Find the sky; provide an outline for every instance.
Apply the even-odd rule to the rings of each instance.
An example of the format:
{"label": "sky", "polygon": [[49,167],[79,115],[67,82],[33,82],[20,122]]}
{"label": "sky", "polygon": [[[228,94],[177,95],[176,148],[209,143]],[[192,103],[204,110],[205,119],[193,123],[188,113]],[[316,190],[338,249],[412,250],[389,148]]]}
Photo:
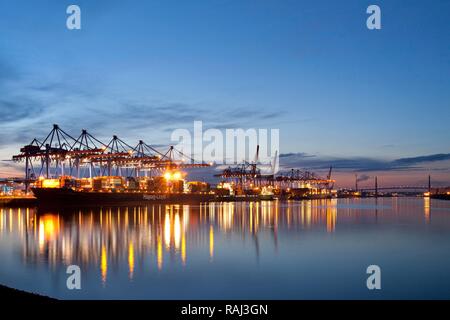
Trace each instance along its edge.
{"label": "sky", "polygon": [[[438,183],[450,184],[450,89],[450,1],[375,1],[351,0],[343,1],[257,0],[141,1],[33,0],[0,0],[0,160],[8,160],[35,137],[42,139],[55,123],[75,137],[84,128],[106,142],[114,133],[134,145],[140,139],[157,146],[170,144],[170,133],[177,128],[192,129],[194,120],[202,120],[206,128],[275,128],[280,130],[280,164],[286,167],[298,167],[321,171],[333,164],[342,185],[352,184],[355,172],[368,177],[379,175],[396,182],[421,183],[430,172]],[[371,3],[381,7],[381,30],[368,30],[366,9]],[[76,3],[81,9],[81,30],[68,30],[66,7]],[[18,167],[7,161],[0,161],[0,177],[18,174]]]}

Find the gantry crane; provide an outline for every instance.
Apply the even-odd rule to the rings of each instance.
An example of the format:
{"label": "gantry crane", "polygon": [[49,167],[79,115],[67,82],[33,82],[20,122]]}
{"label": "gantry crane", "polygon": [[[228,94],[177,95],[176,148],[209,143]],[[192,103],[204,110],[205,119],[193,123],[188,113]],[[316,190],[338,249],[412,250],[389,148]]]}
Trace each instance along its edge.
{"label": "gantry crane", "polygon": [[24,181],[26,190],[28,190],[29,184],[42,176],[50,179],[53,164],[55,164],[53,171],[54,176],[75,175],[78,179],[80,175],[80,166],[89,165],[89,176],[100,175],[130,175],[132,171],[135,176],[139,176],[141,170],[154,170],[191,168],[211,166],[208,163],[198,162],[170,146],[167,152],[161,152],[147,144],[142,140],[134,147],[122,140],[115,134],[107,144],[101,141],[84,129],[79,136],[75,138],[63,130],[55,123],[52,129],[42,142],[34,138],[31,143],[21,148],[18,155],[13,156],[13,161],[25,161],[25,177]]}

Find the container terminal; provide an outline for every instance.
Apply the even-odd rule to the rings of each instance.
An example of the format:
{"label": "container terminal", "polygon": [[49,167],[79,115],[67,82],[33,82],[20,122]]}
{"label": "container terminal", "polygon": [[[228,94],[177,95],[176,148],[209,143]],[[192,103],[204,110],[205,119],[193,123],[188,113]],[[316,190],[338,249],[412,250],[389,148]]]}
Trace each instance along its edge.
{"label": "container terminal", "polygon": [[27,201],[34,199],[40,205],[116,205],[148,202],[195,203],[217,201],[235,201],[333,198],[338,193],[333,188],[335,180],[331,179],[331,167],[327,178],[322,178],[308,171],[293,170],[278,174],[262,174],[258,166],[259,145],[256,151],[255,162],[244,162],[240,165],[226,168],[216,176],[221,182],[213,186],[204,181],[189,181],[187,170],[212,166],[212,164],[197,161],[170,145],[167,151],[162,152],[141,140],[134,147],[115,135],[108,143],[104,143],[83,129],[77,138],[71,136],[56,124],[43,140],[35,139],[20,149],[20,153],[13,156],[12,161],[24,163],[25,173],[24,178],[18,178],[13,182],[22,184],[24,189],[21,195],[11,196],[8,201],[20,199]]}

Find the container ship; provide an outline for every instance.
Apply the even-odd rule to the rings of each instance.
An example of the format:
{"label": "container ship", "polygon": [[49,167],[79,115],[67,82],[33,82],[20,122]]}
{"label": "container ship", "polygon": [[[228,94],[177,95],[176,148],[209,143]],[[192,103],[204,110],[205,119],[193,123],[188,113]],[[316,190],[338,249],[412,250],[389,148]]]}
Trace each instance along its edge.
{"label": "container ship", "polygon": [[124,205],[140,203],[196,203],[218,201],[298,200],[335,197],[336,193],[333,189],[334,182],[331,178],[331,167],[327,178],[321,178],[310,172],[294,170],[287,174],[275,174],[275,156],[271,174],[263,174],[258,166],[259,146],[257,146],[255,160],[251,163],[245,161],[236,167],[224,169],[220,175],[220,183],[214,187],[204,181],[190,181],[186,179],[187,173],[183,170],[211,166],[211,164],[196,161],[171,145],[166,152],[158,150],[141,140],[133,147],[115,135],[108,143],[104,143],[84,129],[76,139],[55,124],[45,139],[35,139],[20,149],[20,154],[13,156],[13,161],[25,163],[25,195],[31,189],[39,205],[48,206],[74,205],[78,206],[89,205]]}
{"label": "container ship", "polygon": [[187,182],[181,179],[181,172],[175,172],[173,173],[167,173],[163,176],[150,178],[126,178],[119,176],[107,176],[91,178],[76,179],[68,176],[52,179],[39,178],[31,188],[34,195],[40,205],[128,205],[140,203],[168,203],[191,204],[213,201],[217,196],[212,192],[208,183],[197,181]]}
{"label": "container ship", "polygon": [[244,201],[300,200],[309,199],[322,199],[335,197],[335,193],[327,189],[315,188],[310,185],[304,185],[300,188],[283,188],[279,185],[269,185],[245,187],[245,184],[236,184],[223,181],[213,188],[208,183],[201,181],[186,181],[183,177],[181,172],[167,172],[162,176],[152,177],[126,178],[119,176],[108,176],[78,179],[68,176],[50,179],[41,178],[31,185],[31,189],[39,205],[46,206],[84,206],[107,205],[127,205],[149,203],[197,204],[207,202]]}

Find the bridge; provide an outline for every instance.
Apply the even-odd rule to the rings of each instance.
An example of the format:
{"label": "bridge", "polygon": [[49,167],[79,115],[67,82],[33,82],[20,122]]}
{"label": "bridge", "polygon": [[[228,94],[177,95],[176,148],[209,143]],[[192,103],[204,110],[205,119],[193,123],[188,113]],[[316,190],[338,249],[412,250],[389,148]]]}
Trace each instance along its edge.
{"label": "bridge", "polygon": [[357,183],[356,185],[357,191],[373,192],[377,195],[379,191],[383,191],[390,190],[388,191],[401,190],[411,190],[423,192],[428,191],[426,192],[431,192],[431,177],[429,174],[428,179],[428,184],[427,186],[421,185],[404,185],[388,186],[384,186],[380,187],[378,184],[378,179],[376,176],[374,182],[374,187],[364,188],[357,188]]}
{"label": "bridge", "polygon": [[362,188],[357,191],[371,191],[392,190],[411,190],[424,191],[428,191],[429,186],[391,186],[387,187],[369,188]]}

